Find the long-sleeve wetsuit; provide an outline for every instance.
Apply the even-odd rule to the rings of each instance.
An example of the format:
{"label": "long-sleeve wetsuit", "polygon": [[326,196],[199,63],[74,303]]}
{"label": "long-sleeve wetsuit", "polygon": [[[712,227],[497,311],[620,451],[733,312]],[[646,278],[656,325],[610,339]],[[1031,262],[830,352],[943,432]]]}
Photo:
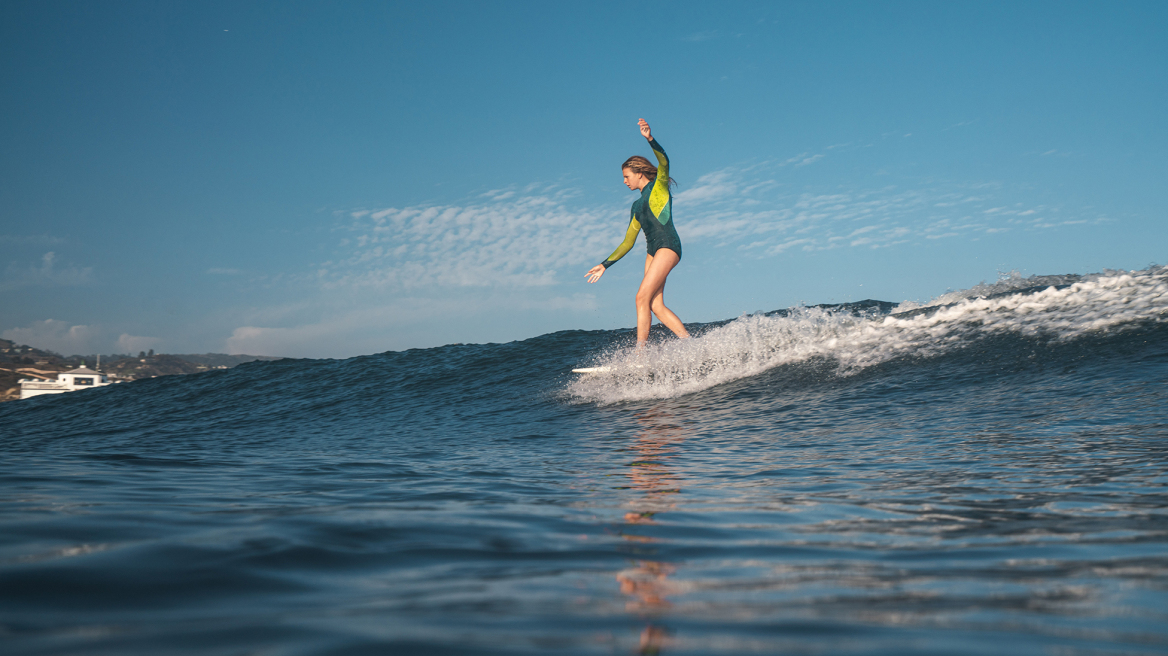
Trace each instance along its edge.
{"label": "long-sleeve wetsuit", "polygon": [[672,198],[669,188],[669,159],[655,139],[648,141],[659,162],[656,178],[642,189],[640,198],[633,202],[631,210],[631,219],[624,239],[617,248],[602,264],[606,269],[627,254],[634,244],[638,233],[644,228],[648,254],[653,255],[661,248],[668,248],[674,251],[680,259],[682,252],[681,243],[672,221]]}

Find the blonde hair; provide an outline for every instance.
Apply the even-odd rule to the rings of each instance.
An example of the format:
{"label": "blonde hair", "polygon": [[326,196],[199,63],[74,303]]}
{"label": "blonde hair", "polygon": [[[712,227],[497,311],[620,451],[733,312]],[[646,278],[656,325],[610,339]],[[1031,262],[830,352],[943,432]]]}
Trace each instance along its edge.
{"label": "blonde hair", "polygon": [[[636,155],[627,159],[622,165],[622,169],[628,169],[634,173],[643,175],[652,182],[658,172],[658,168],[651,163],[648,159],[642,156]],[[676,181],[670,176],[668,183],[670,187],[676,187]]]}

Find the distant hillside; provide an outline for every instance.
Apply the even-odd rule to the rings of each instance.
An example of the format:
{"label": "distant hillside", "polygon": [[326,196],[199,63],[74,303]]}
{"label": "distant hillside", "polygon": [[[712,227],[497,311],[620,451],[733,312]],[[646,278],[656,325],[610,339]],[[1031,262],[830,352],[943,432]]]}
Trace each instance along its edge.
{"label": "distant hillside", "polygon": [[172,356],[197,364],[205,365],[209,367],[214,367],[225,366],[229,368],[248,362],[259,360],[262,361],[271,361],[284,359],[280,357],[264,356],[242,355],[233,355],[214,353],[207,353],[205,354],[179,354]]}
{"label": "distant hillside", "polygon": [[[247,362],[279,360],[283,358],[264,356],[217,354],[155,354],[152,350],[135,356],[128,354],[100,355],[100,371],[120,380],[132,380],[159,376],[197,373],[214,369],[228,369]],[[97,366],[98,355],[74,355],[66,357],[53,352],[14,343],[10,340],[0,339],[0,402],[19,398],[18,379],[29,378],[54,379],[56,373],[73,369],[85,364],[91,368]]]}

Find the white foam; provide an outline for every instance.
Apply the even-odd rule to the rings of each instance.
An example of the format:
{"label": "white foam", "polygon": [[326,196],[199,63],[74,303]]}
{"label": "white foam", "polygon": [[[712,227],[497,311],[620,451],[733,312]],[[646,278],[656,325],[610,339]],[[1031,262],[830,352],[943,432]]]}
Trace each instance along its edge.
{"label": "white foam", "polygon": [[1053,275],[1035,275],[1023,278],[1018,271],[1012,271],[1001,275],[995,283],[982,282],[968,289],[947,292],[924,304],[906,301],[894,309],[893,314],[918,308],[950,304],[966,299],[979,298],[1025,289],[1050,286],[1061,286],[1095,278],[1100,274],[1089,276],[1082,276],[1075,274]]}
{"label": "white foam", "polygon": [[[1105,273],[1082,277],[1060,290],[1053,285],[1039,292],[984,298],[989,294],[1035,286],[1035,278],[1009,281],[1013,287],[950,293],[925,306],[933,309],[900,316],[856,317],[847,312],[795,307],[787,316],[747,315],[689,340],[671,340],[647,347],[642,354],[624,349],[598,357],[593,365],[612,367],[618,373],[582,376],[570,383],[564,391],[573,401],[603,403],[674,397],[753,375],[784,364],[825,356],[836,361],[839,375],[848,375],[903,355],[935,356],[982,336],[1006,333],[1066,340],[1092,333],[1121,330],[1151,321],[1168,321],[1168,268],[1154,267],[1142,271]],[[631,360],[646,365],[643,370],[619,366]]]}

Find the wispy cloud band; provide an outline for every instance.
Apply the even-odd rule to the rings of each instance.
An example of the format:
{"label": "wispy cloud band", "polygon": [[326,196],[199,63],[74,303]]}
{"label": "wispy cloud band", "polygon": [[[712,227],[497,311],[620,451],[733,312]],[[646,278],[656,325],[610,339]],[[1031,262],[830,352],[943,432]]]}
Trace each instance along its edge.
{"label": "wispy cloud band", "polygon": [[685,217],[678,227],[686,240],[710,239],[719,247],[733,247],[763,256],[779,254],[794,247],[809,251],[851,247],[882,248],[908,243],[955,237],[974,239],[1011,230],[1047,229],[1066,225],[1106,222],[1106,217],[1066,217],[1057,207],[1021,202],[1004,202],[1002,185],[995,183],[934,183],[909,189],[892,184],[868,189],[830,190],[797,190],[777,174],[780,167],[815,159],[802,156],[773,164],[727,168],[701,176],[694,187],[677,195],[675,216]]}
{"label": "wispy cloud band", "polygon": [[618,244],[623,228],[620,210],[614,207],[572,207],[573,192],[533,194],[503,191],[488,193],[476,202],[463,205],[420,206],[349,212],[341,230],[347,235],[341,240],[342,258],[322,264],[317,273],[325,287],[354,286],[394,287],[408,290],[426,287],[523,287],[551,285],[563,267],[600,260]]}
{"label": "wispy cloud band", "polygon": [[[315,273],[323,288],[377,288],[409,292],[429,288],[515,288],[548,286],[564,282],[564,269],[600,261],[622,238],[629,209],[615,206],[587,206],[575,190],[531,186],[526,189],[493,190],[465,204],[415,206],[339,212],[341,239],[337,258],[322,264]],[[811,251],[845,248],[880,248],[945,239],[977,239],[1013,230],[1035,230],[1107,219],[1063,216],[1058,208],[1009,200],[998,183],[936,183],[909,188],[893,185],[847,190],[796,188],[783,174],[784,168],[817,162],[824,156],[804,153],[781,161],[720,169],[701,176],[693,187],[676,194],[674,215],[684,243],[736,249],[754,257],[772,257],[796,249]]]}

